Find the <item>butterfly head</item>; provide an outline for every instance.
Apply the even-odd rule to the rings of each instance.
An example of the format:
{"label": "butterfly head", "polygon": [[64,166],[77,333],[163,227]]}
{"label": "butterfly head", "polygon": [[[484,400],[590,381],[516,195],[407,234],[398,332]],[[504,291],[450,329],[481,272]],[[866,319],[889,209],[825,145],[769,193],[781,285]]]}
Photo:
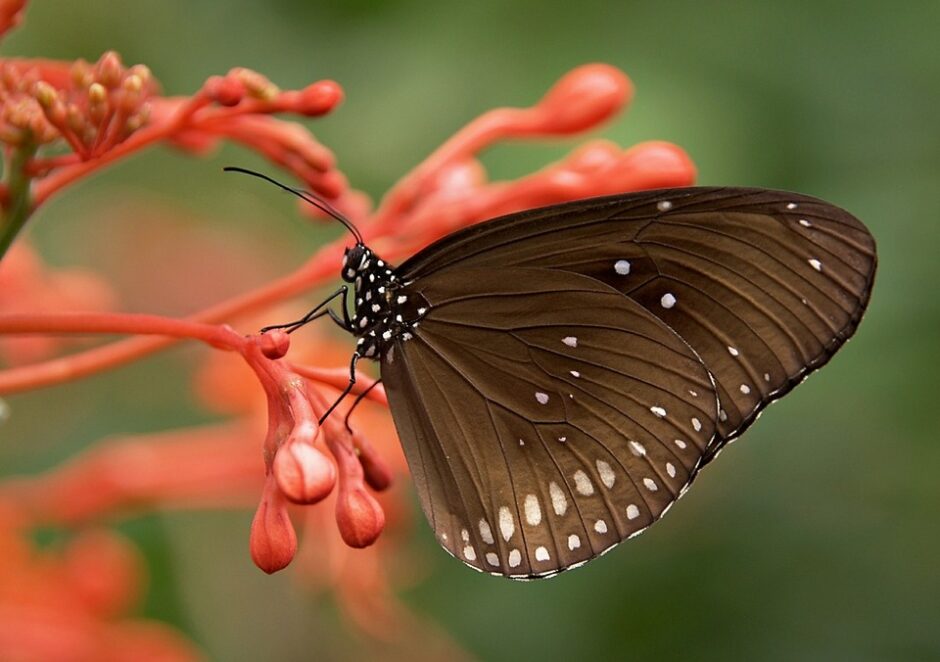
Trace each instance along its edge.
{"label": "butterfly head", "polygon": [[341,275],[343,281],[351,283],[367,269],[369,265],[369,261],[373,254],[371,250],[362,243],[358,243],[351,247],[347,248],[346,247]]}

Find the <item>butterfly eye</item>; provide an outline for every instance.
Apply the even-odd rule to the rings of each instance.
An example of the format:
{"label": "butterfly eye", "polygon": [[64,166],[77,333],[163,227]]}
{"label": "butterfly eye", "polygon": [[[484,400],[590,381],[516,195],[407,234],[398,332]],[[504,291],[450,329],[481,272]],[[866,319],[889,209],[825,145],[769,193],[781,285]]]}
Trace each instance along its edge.
{"label": "butterfly eye", "polygon": [[346,282],[353,282],[355,279],[364,259],[366,250],[360,243],[351,248],[347,248],[344,256],[341,277]]}

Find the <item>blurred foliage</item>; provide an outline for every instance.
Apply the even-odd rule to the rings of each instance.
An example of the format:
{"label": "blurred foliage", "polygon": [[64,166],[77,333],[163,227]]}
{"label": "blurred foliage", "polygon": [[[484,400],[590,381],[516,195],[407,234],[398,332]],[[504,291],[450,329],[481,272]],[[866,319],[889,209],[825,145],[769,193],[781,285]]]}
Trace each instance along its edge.
{"label": "blurred foliage", "polygon": [[[328,3],[298,0],[126,3],[87,0],[79,3],[35,2],[23,27],[3,41],[3,54],[95,59],[107,48],[150,66],[168,93],[191,93],[207,76],[237,65],[254,67],[286,88],[329,77],[344,85],[348,101],[335,115],[310,124],[357,186],[376,196],[468,119],[493,106],[531,103],[563,72],[585,61],[606,61],[628,72],[638,89],[632,110],[604,133],[622,144],[660,137],[686,147],[700,168],[700,182],[794,189],[823,197],[855,212],[878,237],[881,267],[870,310],[856,338],[825,370],[775,407],[709,470],[664,523],[586,568],[543,583],[515,584],[472,573],[438,551],[427,527],[416,527],[415,553],[432,561],[430,577],[406,596],[415,609],[437,621],[471,652],[486,659],[557,658],[770,659],[936,659],[940,654],[940,450],[935,399],[940,391],[940,300],[930,293],[939,280],[937,191],[940,180],[940,55],[936,43],[940,4],[934,1],[895,3],[618,2],[362,0]],[[146,549],[159,586],[145,609],[183,628],[218,659],[347,659],[364,650],[356,635],[285,577],[266,578],[249,565],[246,513],[156,515],[126,527]],[[116,222],[98,223],[101,210],[132,196],[200,218],[199,225],[174,228],[179,243],[191,231],[260,245],[258,274],[287,271],[337,228],[309,229],[283,197],[219,174],[222,164],[260,165],[231,148],[209,160],[188,159],[166,151],[140,156],[52,201],[34,220],[31,236],[55,264],[94,264],[117,247],[108,237]],[[4,431],[0,462],[6,471],[38,471],[104,435],[190,424],[205,417],[181,389],[196,349],[182,348],[110,375],[11,399],[15,416]],[[486,158],[494,177],[522,173],[564,153],[568,145],[524,145],[496,150]],[[158,301],[128,300],[128,308],[176,312],[171,289]],[[118,250],[135,260],[134,218],[126,218]],[[165,242],[158,257],[169,271],[174,268],[176,245]]]}

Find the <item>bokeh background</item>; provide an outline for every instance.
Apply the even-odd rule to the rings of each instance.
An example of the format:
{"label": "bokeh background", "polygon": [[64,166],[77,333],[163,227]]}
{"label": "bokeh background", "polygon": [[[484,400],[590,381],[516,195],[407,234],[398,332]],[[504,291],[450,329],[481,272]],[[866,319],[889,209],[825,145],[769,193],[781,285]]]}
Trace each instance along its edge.
{"label": "bokeh background", "polygon": [[[518,584],[478,575],[441,553],[423,522],[413,528],[413,547],[428,575],[402,593],[408,605],[445,631],[470,655],[486,659],[937,659],[940,655],[940,429],[936,400],[940,390],[940,302],[933,285],[939,281],[940,105],[940,3],[615,2],[359,0],[337,2],[219,0],[136,2],[34,2],[23,27],[3,40],[2,54],[94,60],[113,48],[129,63],[146,63],[169,94],[190,94],[208,76],[239,65],[256,68],[287,89],[326,77],[341,82],[348,98],[339,111],[310,125],[357,187],[377,196],[467,120],[497,105],[530,105],[557,77],[580,63],[603,60],[624,69],[636,85],[635,103],[602,134],[622,144],[661,138],[684,146],[699,167],[699,183],[749,185],[798,190],[833,201],[863,218],[878,239],[880,268],[871,306],[857,336],[828,367],[767,412],[752,430],[716,462],[662,524],[587,567],[546,582]],[[34,218],[30,239],[54,265],[89,265],[114,276],[126,310],[180,314],[287,271],[338,230],[301,223],[286,198],[219,174],[222,165],[264,166],[257,158],[231,146],[205,160],[161,149],[135,157],[56,198]],[[347,660],[367,649],[360,632],[343,621],[329,598],[313,598],[284,573],[270,578],[252,566],[246,550],[247,512],[151,514],[119,525],[145,552],[152,579],[140,613],[169,622],[219,660]],[[209,420],[185,388],[195,349],[187,346],[83,382],[10,398],[14,416],[0,432],[0,473],[40,472],[106,435],[148,432]],[[564,154],[572,144],[532,144],[498,148],[484,158],[494,177],[518,176]],[[225,269],[206,259],[202,274],[180,274],[173,265],[203,251],[226,256]]]}

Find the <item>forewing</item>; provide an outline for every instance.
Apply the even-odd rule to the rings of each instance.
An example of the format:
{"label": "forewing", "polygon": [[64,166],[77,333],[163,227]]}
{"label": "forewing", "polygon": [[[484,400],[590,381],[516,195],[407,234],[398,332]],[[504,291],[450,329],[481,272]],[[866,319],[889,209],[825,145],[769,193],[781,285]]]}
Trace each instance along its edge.
{"label": "forewing", "polygon": [[662,320],[691,346],[715,378],[722,410],[713,455],[724,442],[740,434],[766,404],[788,392],[812,370],[823,365],[854,332],[867,304],[876,268],[875,241],[862,224],[847,212],[815,198],[787,192],[733,188],[689,188],[654,191],[588,200],[511,215],[462,230],[421,251],[399,269],[405,280],[418,280],[432,273],[459,268],[531,267],[582,274],[614,287]]}
{"label": "forewing", "polygon": [[656,521],[691,482],[715,433],[718,408],[713,382],[699,359],[681,338],[641,306],[598,281],[577,274],[539,269],[451,269],[418,280],[405,290],[411,298],[421,295],[429,307],[410,340],[397,339],[383,358],[381,371],[394,417],[424,510],[440,543],[453,555],[478,570],[521,578],[551,575],[593,558]]}

